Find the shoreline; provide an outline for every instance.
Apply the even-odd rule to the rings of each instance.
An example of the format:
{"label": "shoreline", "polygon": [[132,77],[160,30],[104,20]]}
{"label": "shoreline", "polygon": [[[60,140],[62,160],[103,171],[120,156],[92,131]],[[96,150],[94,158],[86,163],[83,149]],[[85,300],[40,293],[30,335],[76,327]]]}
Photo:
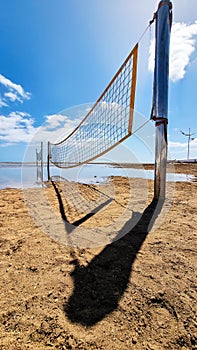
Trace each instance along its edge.
{"label": "shoreline", "polygon": [[[176,182],[189,182],[187,181],[196,182],[197,180],[197,163],[177,163],[173,164],[167,164],[167,182],[171,181]],[[22,168],[22,164],[21,166],[11,164],[2,166],[3,172],[5,168],[5,174],[2,175],[5,179],[4,183],[2,182],[0,191],[4,188],[17,188],[22,189],[21,178],[21,173],[16,176],[16,174],[12,173],[7,172],[6,174],[6,169],[10,171]],[[123,167],[120,165],[116,166],[109,164],[108,169],[112,168],[121,169],[139,170],[139,172],[143,172],[143,168],[146,172],[155,170],[153,164],[136,165],[138,164],[128,164]],[[88,183],[88,177],[90,180],[89,183],[99,183],[101,178],[105,177],[106,178],[110,178],[110,176],[121,176],[122,173],[118,174],[112,172],[110,175],[109,171],[103,173],[99,170],[98,174],[91,172],[86,175],[87,179],[82,180]],[[128,173],[128,178],[144,178],[146,174],[138,174]],[[36,187],[36,183],[37,181],[32,178],[31,182],[24,183],[25,188],[29,186],[32,187]],[[151,174],[147,174],[147,179],[153,179],[154,175],[152,172]],[[37,168],[33,163],[30,164],[25,164],[25,167],[32,167]],[[71,175],[67,177],[71,181],[73,180]],[[8,179],[12,179],[10,183],[6,183],[10,180]],[[187,176],[188,174],[188,179],[183,176]],[[107,165],[106,164],[97,164],[100,165]],[[171,178],[171,173],[174,178]],[[95,180],[90,179],[95,179]]]}

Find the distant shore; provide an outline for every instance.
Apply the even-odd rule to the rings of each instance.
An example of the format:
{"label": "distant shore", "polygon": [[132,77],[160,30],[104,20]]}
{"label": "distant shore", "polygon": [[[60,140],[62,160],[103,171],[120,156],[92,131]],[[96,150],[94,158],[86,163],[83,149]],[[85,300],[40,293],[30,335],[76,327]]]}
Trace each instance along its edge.
{"label": "distant shore", "polygon": [[[118,167],[129,168],[138,168],[143,166],[146,170],[153,169],[154,167],[154,163],[134,163],[106,162],[90,162],[86,164],[97,165],[106,165]],[[197,164],[197,159],[194,159],[190,160],[182,160],[172,161],[168,161],[167,164],[172,164],[176,166],[182,165],[181,166],[185,165],[184,166],[184,167]],[[24,162],[4,161],[0,162],[0,167],[3,166],[12,166],[10,165],[17,166],[28,165],[32,165],[36,166],[36,162]],[[48,164],[44,160],[43,165],[45,166]],[[51,165],[53,165],[52,162]]]}
{"label": "distant shore", "polygon": [[[167,164],[167,172],[171,173],[184,174],[192,175],[196,177],[197,179],[197,161],[195,160],[190,161],[192,162],[186,161],[182,161],[170,162],[170,160]],[[142,164],[138,163],[110,163],[100,162],[97,162],[93,163],[89,163],[87,164],[96,165],[106,165],[110,167],[121,168],[135,169],[154,170],[154,164],[152,163],[146,163]],[[0,162],[0,168],[9,167],[7,168],[16,167],[36,167],[36,162]],[[44,162],[43,161],[43,166],[46,167],[48,163]],[[55,165],[51,164],[50,165],[51,167],[55,167]]]}

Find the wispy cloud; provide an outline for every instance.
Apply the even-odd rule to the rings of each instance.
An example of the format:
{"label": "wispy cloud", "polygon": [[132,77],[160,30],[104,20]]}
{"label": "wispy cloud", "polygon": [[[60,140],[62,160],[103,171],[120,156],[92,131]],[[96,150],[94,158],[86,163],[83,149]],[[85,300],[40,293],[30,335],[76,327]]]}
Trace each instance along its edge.
{"label": "wispy cloud", "polygon": [[13,82],[12,81],[1,74],[0,75],[0,84],[6,89],[8,89],[4,92],[4,96],[0,101],[0,107],[9,105],[8,104],[8,100],[9,101],[13,102],[18,101],[22,103],[23,103],[24,100],[29,100],[31,97],[31,93],[24,90],[22,86]]}
{"label": "wispy cloud", "polygon": [[[195,51],[195,47],[196,41],[194,37],[197,35],[197,20],[193,24],[189,24],[177,22],[178,23],[173,23],[172,28],[171,34],[170,55],[170,69],[169,75],[171,80],[174,82],[184,78],[187,68],[190,63],[191,55]],[[148,67],[151,72],[155,71],[154,70],[154,53],[155,41],[154,38],[151,42],[149,52],[149,60]]]}
{"label": "wispy cloud", "polygon": [[8,106],[8,105],[0,96],[0,107]]}
{"label": "wispy cloud", "polygon": [[5,99],[9,99],[11,102],[15,102],[17,100],[21,102],[22,102],[22,100],[16,93],[9,91],[11,92],[8,92],[4,93],[4,95]]}

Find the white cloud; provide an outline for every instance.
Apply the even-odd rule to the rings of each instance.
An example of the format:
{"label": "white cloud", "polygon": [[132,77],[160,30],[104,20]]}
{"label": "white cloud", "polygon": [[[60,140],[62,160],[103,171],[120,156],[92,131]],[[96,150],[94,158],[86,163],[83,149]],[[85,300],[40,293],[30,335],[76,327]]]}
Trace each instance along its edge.
{"label": "white cloud", "polygon": [[[186,142],[174,141],[170,141],[168,142],[169,148],[170,159],[185,159],[187,158],[188,148],[188,143]],[[190,142],[189,151],[190,149],[189,156],[190,154],[190,159],[196,159],[197,157],[197,137],[196,139]]]}
{"label": "white cloud", "polygon": [[34,120],[29,114],[22,112],[11,112],[8,116],[0,115],[0,123],[1,127],[0,132],[0,136],[1,146],[9,145],[20,142],[27,143],[32,143],[32,144],[43,141],[57,142],[61,140],[67,136],[78,125],[80,121],[79,119],[70,119],[69,117],[59,114],[50,115],[45,117],[46,122],[41,126],[36,128],[34,125]]}
{"label": "white cloud", "polygon": [[11,92],[4,93],[4,97],[8,99],[12,102],[15,102],[17,100],[21,102],[22,102],[22,100],[16,93],[9,91]]}
{"label": "white cloud", "polygon": [[[0,133],[0,137],[1,145],[11,143],[25,142],[34,145],[39,142],[44,141],[49,141],[53,143],[56,143],[64,139],[78,126],[87,110],[80,107],[80,114],[74,113],[78,117],[72,118],[62,113],[45,116],[45,122],[39,127],[35,127],[34,123],[34,119],[29,114],[22,112],[11,112],[8,116],[0,115],[0,122],[1,126]],[[88,125],[84,123],[84,128],[80,128],[80,137],[84,132],[85,138],[85,142],[95,142],[95,137],[98,141],[97,132],[100,138],[102,134],[100,130],[104,130],[102,126],[96,125],[96,135],[90,136],[88,137],[89,133],[87,133],[88,129]],[[116,111],[117,107],[116,103],[111,105],[112,108]],[[100,104],[100,106],[106,109],[107,105],[105,104]],[[101,143],[104,140],[101,138]]]}
{"label": "white cloud", "polygon": [[[169,147],[172,148],[180,148],[187,149],[188,145],[188,142],[183,142],[173,141],[169,141]],[[192,149],[195,150],[193,149],[197,150],[197,138],[196,138],[192,141],[190,141],[190,145],[191,149]]]}
{"label": "white cloud", "polygon": [[47,128],[51,129],[56,128],[61,125],[62,122],[65,122],[65,119],[69,118],[60,114],[52,114],[54,115],[45,116],[46,124],[46,128]]}
{"label": "white cloud", "polygon": [[[184,78],[187,68],[190,63],[191,55],[195,50],[196,41],[194,37],[197,33],[197,20],[195,23],[191,24],[182,23],[178,22],[179,23],[173,23],[172,28],[171,34],[170,53],[170,70],[169,75],[171,80],[174,82]],[[154,70],[154,53],[155,41],[154,38],[151,42],[149,52],[149,60],[148,67],[151,72],[155,71]]]}
{"label": "white cloud", "polygon": [[81,119],[79,118],[72,119],[67,116],[60,114],[53,114],[55,115],[50,115],[45,117],[45,123],[37,129],[37,131],[34,137],[34,141],[41,141],[45,140],[54,143],[58,142],[62,140],[68,136],[77,126],[80,123]]}
{"label": "white cloud", "polygon": [[11,112],[8,116],[0,115],[0,122],[1,126],[0,133],[0,140],[4,145],[7,144],[21,142],[30,142],[36,130],[33,125],[34,124],[34,120],[28,114],[21,112]]}
{"label": "white cloud", "polygon": [[176,148],[180,150],[181,149],[187,149],[187,144],[186,142],[182,143],[177,141],[169,141],[168,143],[170,148],[173,149],[171,148]]}
{"label": "white cloud", "polygon": [[27,92],[23,89],[21,85],[13,83],[13,82],[1,74],[0,75],[0,84],[4,86],[8,91],[7,90],[4,94],[4,98],[3,100],[4,104],[0,104],[0,106],[4,106],[8,99],[9,100],[13,102],[16,101],[16,100],[21,102],[21,103],[25,100],[29,100],[31,97],[31,93]]}
{"label": "white cloud", "polygon": [[189,65],[190,61],[191,54],[195,51],[195,44],[196,42],[193,36],[197,35],[197,20],[194,24],[188,25],[184,23],[174,23],[172,30],[171,44],[170,55],[170,77],[173,82],[184,78],[186,71],[187,66]]}

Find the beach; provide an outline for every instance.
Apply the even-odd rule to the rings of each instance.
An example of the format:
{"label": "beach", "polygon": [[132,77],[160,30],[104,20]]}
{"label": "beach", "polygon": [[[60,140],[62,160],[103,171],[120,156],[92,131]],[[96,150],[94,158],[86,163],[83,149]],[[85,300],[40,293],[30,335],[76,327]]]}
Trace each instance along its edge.
{"label": "beach", "polygon": [[[112,177],[109,184],[92,185],[61,182],[57,179],[52,183],[46,183],[44,188],[34,188],[24,191],[12,188],[1,189],[0,194],[1,219],[0,224],[0,284],[1,288],[0,311],[0,350],[86,349],[117,350],[170,350],[197,350],[196,287],[196,279],[197,189],[197,164],[184,164],[174,165],[176,173],[193,175],[193,181],[175,183],[167,190],[172,191],[164,211],[153,200],[153,180],[131,179],[123,177]],[[157,207],[157,216],[153,216]]]}

